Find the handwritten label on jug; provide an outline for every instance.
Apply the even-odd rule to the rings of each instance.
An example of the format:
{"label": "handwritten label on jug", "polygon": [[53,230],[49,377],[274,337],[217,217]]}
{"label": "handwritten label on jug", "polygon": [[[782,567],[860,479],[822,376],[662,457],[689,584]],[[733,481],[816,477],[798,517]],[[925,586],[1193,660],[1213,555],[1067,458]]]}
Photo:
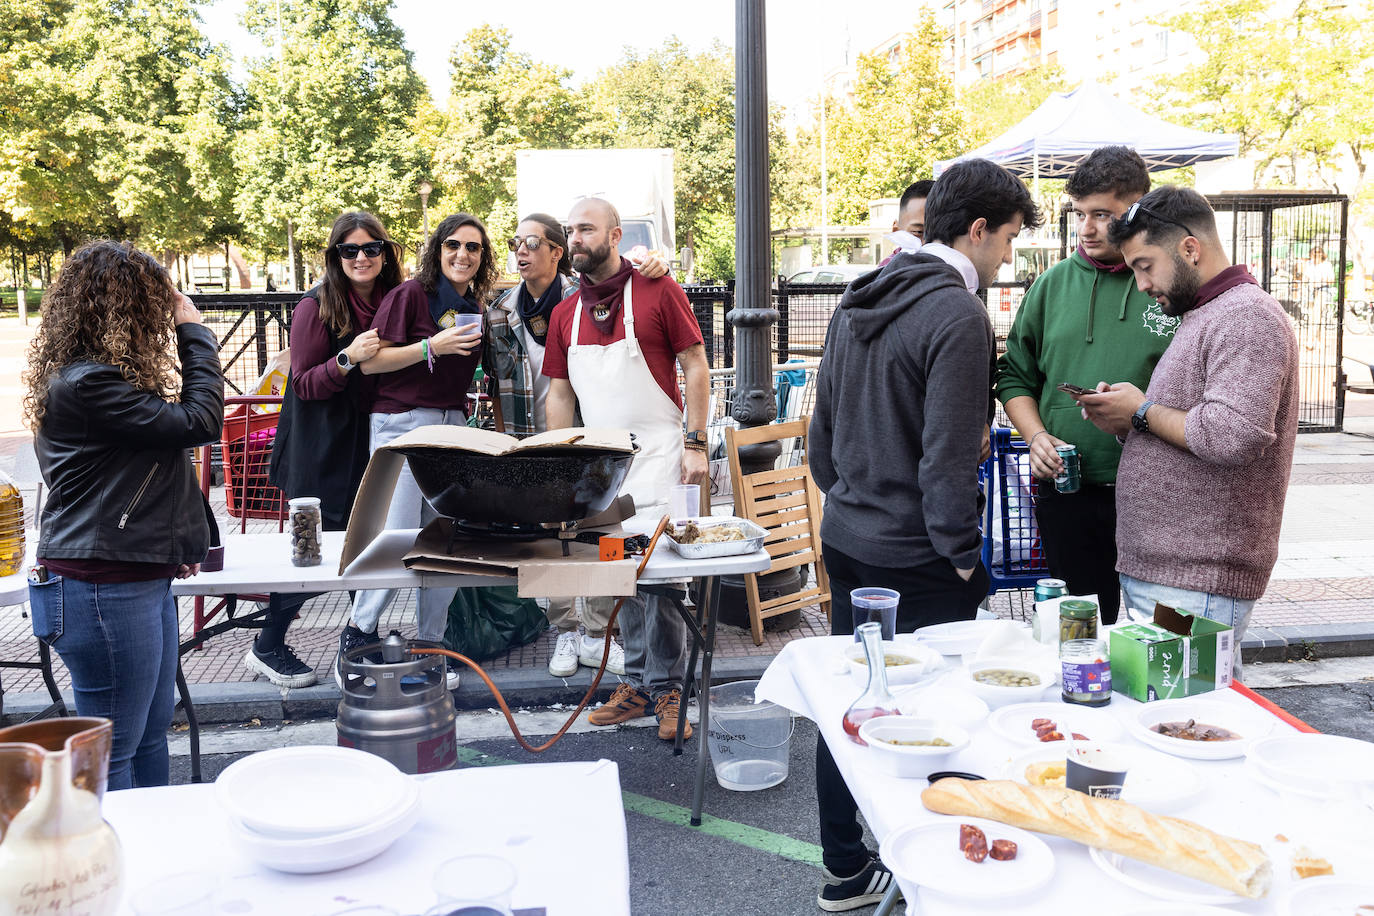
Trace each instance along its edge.
{"label": "handwritten label on jug", "polygon": [[20,896],[14,905],[14,912],[20,916],[92,916],[110,911],[110,898],[118,893],[120,881],[118,871],[107,864],[93,863],[83,869],[61,878],[56,877],[23,885],[19,892]]}

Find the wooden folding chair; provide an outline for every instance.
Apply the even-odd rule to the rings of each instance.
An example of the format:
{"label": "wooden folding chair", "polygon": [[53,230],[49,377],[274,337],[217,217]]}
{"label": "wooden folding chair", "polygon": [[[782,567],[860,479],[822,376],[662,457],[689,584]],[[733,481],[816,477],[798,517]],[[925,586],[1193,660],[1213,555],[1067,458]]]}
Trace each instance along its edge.
{"label": "wooden folding chair", "polygon": [[[829,582],[822,557],[819,531],[822,515],[821,496],[806,463],[744,475],[739,458],[739,447],[770,441],[801,438],[803,456],[809,419],[805,417],[788,422],[745,429],[726,428],[726,438],[736,515],[754,522],[767,531],[764,545],[773,560],[766,574],[746,574],[745,581],[752,636],[756,646],[763,643],[763,620],[819,603],[829,620],[831,599]],[[816,586],[761,601],[758,580],[760,576],[809,564],[814,564]]]}

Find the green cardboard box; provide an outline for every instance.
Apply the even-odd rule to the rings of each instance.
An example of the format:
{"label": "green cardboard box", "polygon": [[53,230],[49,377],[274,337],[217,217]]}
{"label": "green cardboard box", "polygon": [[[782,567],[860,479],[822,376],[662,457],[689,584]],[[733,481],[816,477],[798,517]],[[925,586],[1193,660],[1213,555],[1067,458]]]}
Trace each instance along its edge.
{"label": "green cardboard box", "polygon": [[1157,603],[1152,623],[1127,625],[1111,630],[1109,646],[1113,691],[1143,702],[1190,696],[1230,686],[1234,648],[1231,627],[1206,618],[1184,613]]}

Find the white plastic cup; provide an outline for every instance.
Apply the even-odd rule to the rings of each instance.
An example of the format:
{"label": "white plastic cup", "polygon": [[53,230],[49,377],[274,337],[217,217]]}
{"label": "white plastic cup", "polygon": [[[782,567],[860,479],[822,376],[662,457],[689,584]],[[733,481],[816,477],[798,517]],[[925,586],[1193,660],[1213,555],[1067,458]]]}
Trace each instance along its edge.
{"label": "white plastic cup", "polygon": [[482,326],[482,314],[460,313],[455,316],[455,321],[454,328],[463,333],[470,333],[473,331],[480,331]]}
{"label": "white plastic cup", "polygon": [[441,912],[440,906],[446,906],[449,913],[459,912],[470,907],[474,914],[492,910],[502,915],[511,913],[511,897],[517,881],[517,870],[507,859],[491,855],[464,855],[449,859],[440,864],[434,873],[433,888],[441,904],[431,909],[431,913]]}
{"label": "white plastic cup", "polygon": [[696,484],[681,484],[673,486],[670,495],[670,517],[675,522],[700,516],[700,486]]}

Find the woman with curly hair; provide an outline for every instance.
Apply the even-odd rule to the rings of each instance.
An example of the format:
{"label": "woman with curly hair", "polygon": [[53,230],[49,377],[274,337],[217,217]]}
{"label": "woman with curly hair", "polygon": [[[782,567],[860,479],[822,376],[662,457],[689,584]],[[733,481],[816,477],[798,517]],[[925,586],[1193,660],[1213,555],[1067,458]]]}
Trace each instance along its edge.
{"label": "woman with curly hair", "polygon": [[[376,216],[365,212],[344,212],[334,222],[326,245],[324,276],[319,285],[305,294],[293,312],[290,345],[291,367],[269,465],[269,480],[289,498],[313,496],[321,500],[322,528],[327,531],[346,531],[352,504],[370,456],[369,419],[376,380],[359,369],[377,353],[378,333],[369,328],[384,296],[401,283],[400,250]],[[317,676],[285,642],[286,633],[300,608],[314,593],[271,594],[268,620],[243,659],[246,667],[280,687],[296,688],[314,685]]]}
{"label": "woman with curly hair", "polygon": [[[71,674],[78,715],[110,718],[115,723],[107,787],[114,789],[168,784],[167,731],[172,719],[178,654],[178,623],[170,580],[195,574],[209,547],[207,512],[187,450],[219,439],[223,420],[223,384],[215,336],[203,326],[195,305],[174,288],[163,266],[134,246],[106,240],[85,245],[68,258],[42,303],[42,324],[30,348],[24,413],[35,433],[35,452],[50,495],[41,515],[37,570],[29,582],[33,632],[56,650]],[[175,394],[178,361],[182,387]]]}
{"label": "woman with curly hair", "polygon": [[[444,218],[428,241],[416,277],[399,285],[382,300],[372,324],[380,339],[378,354],[361,367],[364,374],[379,376],[371,414],[371,447],[373,451],[415,428],[426,425],[466,425],[466,395],[473,380],[482,344],[481,313],[498,274],[494,254],[485,226],[473,215],[461,213]],[[379,616],[395,594],[395,589],[360,592],[353,603],[352,620],[340,636],[340,656],[360,644],[376,641]],[[401,469],[386,521],[386,528],[418,528],[436,516],[424,498],[407,465]],[[418,639],[439,643],[443,640],[454,588],[421,588],[417,597]],[[450,660],[447,679],[450,689],[458,685],[458,670]],[[342,687],[342,666],[336,662],[335,674]]]}

